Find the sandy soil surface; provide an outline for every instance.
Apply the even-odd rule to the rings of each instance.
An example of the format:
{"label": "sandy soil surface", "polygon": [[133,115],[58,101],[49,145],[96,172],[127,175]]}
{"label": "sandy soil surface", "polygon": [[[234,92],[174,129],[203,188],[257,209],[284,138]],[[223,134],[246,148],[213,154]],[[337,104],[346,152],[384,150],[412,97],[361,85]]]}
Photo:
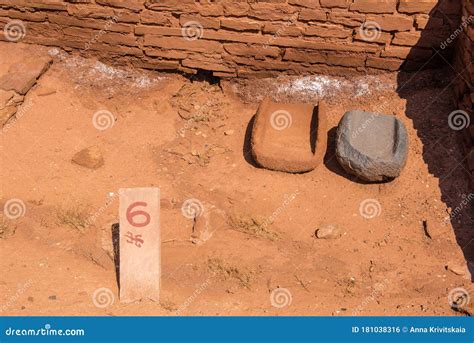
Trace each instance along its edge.
{"label": "sandy soil surface", "polygon": [[[13,220],[1,213],[0,266],[0,314],[6,315],[463,315],[450,307],[448,296],[461,287],[474,295],[466,260],[474,261],[472,204],[462,200],[470,193],[457,131],[451,130],[446,119],[452,110],[450,70],[405,75],[389,74],[367,78],[341,79],[319,76],[212,84],[175,75],[116,68],[51,49],[42,49],[53,56],[54,63],[24,98],[22,117],[13,120],[1,136],[1,209],[11,199],[20,199],[25,205],[23,215]],[[322,97],[329,102],[329,145],[324,164],[312,172],[296,175],[259,169],[251,159],[248,143],[249,125],[259,102],[266,94],[280,101],[316,101]],[[162,280],[161,301],[120,304],[113,258],[112,225],[118,222],[118,188],[152,186],[161,188]],[[351,108],[397,115],[408,128],[410,143],[408,164],[399,179],[383,184],[365,184],[345,174],[334,157],[334,133],[340,117]],[[93,145],[103,154],[104,165],[94,170],[70,162],[75,153]],[[202,205],[203,213],[196,221],[183,216],[181,205],[190,198]],[[28,48],[2,44],[0,56],[8,61],[18,61]],[[331,225],[339,228],[341,235],[333,239],[316,239],[314,230]],[[112,121],[98,124],[92,120],[96,112],[113,114]]]}

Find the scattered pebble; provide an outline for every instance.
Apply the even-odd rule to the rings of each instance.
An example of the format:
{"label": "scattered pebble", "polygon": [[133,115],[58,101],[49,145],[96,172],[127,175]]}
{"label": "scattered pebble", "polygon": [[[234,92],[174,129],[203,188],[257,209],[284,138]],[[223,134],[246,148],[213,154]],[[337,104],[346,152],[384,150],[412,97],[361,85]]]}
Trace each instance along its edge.
{"label": "scattered pebble", "polygon": [[37,95],[40,96],[46,96],[51,95],[56,93],[56,89],[55,89],[48,87],[42,87],[38,90]]}
{"label": "scattered pebble", "polygon": [[234,130],[226,130],[225,132],[224,130],[224,135],[229,136],[234,134]]}
{"label": "scattered pebble", "polygon": [[448,271],[449,271],[457,275],[462,276],[466,275],[466,267],[462,265],[451,262],[445,267]]}
{"label": "scattered pebble", "polygon": [[315,236],[319,239],[333,239],[337,238],[341,236],[341,230],[337,227],[333,225],[326,225],[317,229],[315,232]]}
{"label": "scattered pebble", "polygon": [[104,164],[104,160],[102,154],[99,149],[99,148],[95,146],[90,147],[82,150],[75,154],[72,159],[72,162],[81,166],[91,169],[96,169],[100,167]]}

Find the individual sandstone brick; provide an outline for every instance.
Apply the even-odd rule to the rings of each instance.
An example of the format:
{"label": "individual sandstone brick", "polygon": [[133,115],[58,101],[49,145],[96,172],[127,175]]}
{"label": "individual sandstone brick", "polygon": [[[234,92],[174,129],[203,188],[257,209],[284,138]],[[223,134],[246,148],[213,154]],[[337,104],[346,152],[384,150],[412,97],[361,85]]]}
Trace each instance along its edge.
{"label": "individual sandstone brick", "polygon": [[367,15],[367,21],[376,22],[380,27],[384,31],[408,31],[413,28],[413,18],[408,16],[392,15]]}
{"label": "individual sandstone brick", "polygon": [[290,20],[297,17],[297,9],[287,6],[275,6],[275,4],[258,3],[250,4],[250,9],[246,15],[251,18],[263,20],[275,21],[282,20]]}
{"label": "individual sandstone brick", "polygon": [[290,38],[279,37],[272,41],[272,44],[276,46],[288,47],[305,49],[316,50],[341,51],[353,52],[370,53],[374,53],[382,49],[380,47],[372,44],[370,45],[366,43],[351,43],[351,44],[335,42],[324,41],[324,42],[312,40],[306,40]]}
{"label": "individual sandstone brick", "polygon": [[137,13],[131,11],[125,10],[116,10],[115,9],[113,18],[118,22],[131,23],[135,24],[140,22],[140,15]]}
{"label": "individual sandstone brick", "polygon": [[356,30],[356,35],[354,36],[354,40],[359,41],[374,43],[386,44],[390,42],[392,38],[392,34],[385,32],[374,32],[374,34],[369,36],[362,30]]}
{"label": "individual sandstone brick", "polygon": [[399,70],[404,61],[403,60],[395,59],[384,58],[369,56],[366,61],[366,66],[378,69],[389,70],[394,71]]}
{"label": "individual sandstone brick", "polygon": [[356,11],[364,13],[392,13],[396,11],[397,0],[355,0],[350,6],[350,11]]}
{"label": "individual sandstone brick", "polygon": [[304,9],[299,13],[298,20],[303,21],[326,21],[327,17],[327,13],[326,12],[321,10],[316,10]]}
{"label": "individual sandstone brick", "polygon": [[303,7],[312,8],[319,8],[320,6],[320,1],[325,1],[323,0],[288,0],[288,2],[290,5],[294,5]]}
{"label": "individual sandstone brick", "polygon": [[160,26],[171,26],[172,24],[172,18],[171,14],[153,11],[147,10],[143,10],[145,11],[140,12],[140,19],[141,23],[148,24],[152,24]]}
{"label": "individual sandstone brick", "polygon": [[365,65],[366,57],[365,55],[335,54],[328,54],[327,59],[327,64],[332,65],[342,66],[349,67],[362,67]]}
{"label": "individual sandstone brick", "polygon": [[223,19],[222,18],[221,23],[222,28],[238,31],[260,31],[261,28],[263,24],[259,22],[239,19],[241,20],[231,19]]}
{"label": "individual sandstone brick", "polygon": [[104,42],[109,44],[113,44],[130,46],[134,47],[138,46],[135,36],[131,34],[124,35],[119,33],[111,32],[102,32],[98,30],[91,30],[80,28],[72,27],[68,27],[63,29],[64,34],[67,35],[82,38],[86,40],[92,40],[100,42]]}
{"label": "individual sandstone brick", "polygon": [[155,70],[182,70],[179,61],[163,60],[150,60],[134,59],[136,60],[132,60],[132,64],[134,67]]}
{"label": "individual sandstone brick", "polygon": [[204,28],[220,29],[220,22],[218,19],[214,18],[208,18],[199,16],[187,15],[181,15],[180,18],[180,25],[183,26],[187,24],[188,23],[192,23],[197,22]]}
{"label": "individual sandstone brick", "polygon": [[79,18],[106,18],[114,16],[114,10],[111,8],[90,4],[86,5],[73,5],[71,4],[67,6],[67,12],[72,16]]}
{"label": "individual sandstone brick", "polygon": [[239,17],[246,16],[248,12],[250,9],[250,5],[246,2],[226,2],[223,4],[224,10],[224,14],[225,16],[234,17]]}
{"label": "individual sandstone brick", "polygon": [[224,14],[224,8],[223,4],[216,3],[214,4],[205,4],[201,6],[198,7],[198,13],[206,17],[214,17],[223,16]]}
{"label": "individual sandstone brick", "polygon": [[135,35],[143,35],[148,34],[160,36],[182,36],[183,34],[182,29],[178,27],[167,27],[153,26],[143,25],[139,25],[134,28]]}
{"label": "individual sandstone brick", "polygon": [[36,9],[55,10],[66,10],[68,4],[55,0],[2,0],[0,4],[1,5],[17,8],[32,8]]}
{"label": "individual sandstone brick", "polygon": [[286,25],[283,23],[270,23],[266,22],[262,30],[263,32],[264,33],[275,34],[279,36],[285,36],[296,37],[301,36],[304,30],[302,27],[294,26],[296,25]]}
{"label": "individual sandstone brick", "polygon": [[348,8],[352,1],[353,0],[320,0],[321,7],[330,8]]}
{"label": "individual sandstone brick", "polygon": [[308,50],[301,50],[289,48],[285,52],[284,57],[283,55],[283,60],[288,60],[297,62],[310,63],[327,63],[327,56],[325,53]]}
{"label": "individual sandstone brick", "polygon": [[135,11],[139,11],[143,9],[144,7],[145,0],[129,0],[125,1],[121,0],[96,0],[96,3],[101,5],[114,7],[119,8],[124,8],[129,9]]}
{"label": "individual sandstone brick", "polygon": [[265,56],[274,57],[278,57],[280,54],[280,49],[276,47],[267,46],[269,47],[264,48],[260,46],[255,46],[246,44],[236,43],[223,44],[223,46],[225,51],[232,55],[260,58]]}
{"label": "individual sandstone brick", "polygon": [[398,8],[398,11],[402,13],[411,13],[409,14],[418,13],[423,13],[427,14],[429,13],[434,9],[438,2],[438,0],[400,0]]}
{"label": "individual sandstone brick", "polygon": [[126,32],[124,33],[132,32],[132,26],[127,24],[123,24],[115,23],[110,21],[93,19],[78,19],[71,16],[60,15],[54,14],[48,14],[48,18],[49,22],[57,24],[65,27],[70,26],[74,26],[87,28],[91,28],[101,30],[109,23],[110,24],[106,26],[108,31],[121,32]]}
{"label": "individual sandstone brick", "polygon": [[195,59],[189,58],[182,61],[182,65],[186,67],[197,69],[200,69],[212,71],[226,72],[231,73],[235,71],[235,69],[226,65],[224,61],[218,61],[212,62],[204,61],[200,59]]}
{"label": "individual sandstone brick", "polygon": [[413,46],[417,44],[421,37],[421,32],[417,31],[418,32],[404,32],[396,33],[392,42],[393,44],[398,45],[409,46]]}
{"label": "individual sandstone brick", "polygon": [[187,58],[189,54],[188,52],[179,51],[175,50],[165,50],[161,49],[145,48],[144,51],[145,55],[152,57],[161,57],[167,59],[175,59],[179,60]]}
{"label": "individual sandstone brick", "polygon": [[388,46],[381,54],[382,57],[392,57],[396,58],[405,59],[424,60],[429,59],[432,55],[432,51],[429,49],[425,49],[413,47],[392,46]]}
{"label": "individual sandstone brick", "polygon": [[329,14],[328,21],[332,23],[339,24],[350,27],[360,27],[361,25],[365,20],[366,15],[353,12],[342,12],[330,11]]}
{"label": "individual sandstone brick", "polygon": [[223,48],[221,42],[210,41],[202,39],[194,40],[187,40],[183,38],[171,37],[161,37],[149,35],[145,35],[144,44],[146,46],[153,46],[166,49],[186,50],[199,52],[206,53],[223,53]]}
{"label": "individual sandstone brick", "polygon": [[17,11],[13,10],[5,11],[2,10],[0,13],[1,16],[4,16],[13,19],[17,19],[26,21],[41,22],[46,21],[47,17],[46,13],[37,11],[38,12],[22,11]]}
{"label": "individual sandstone brick", "polygon": [[346,29],[341,26],[325,24],[318,24],[307,27],[304,33],[307,36],[315,36],[327,38],[340,38],[342,39],[350,37],[352,34],[352,29]]}

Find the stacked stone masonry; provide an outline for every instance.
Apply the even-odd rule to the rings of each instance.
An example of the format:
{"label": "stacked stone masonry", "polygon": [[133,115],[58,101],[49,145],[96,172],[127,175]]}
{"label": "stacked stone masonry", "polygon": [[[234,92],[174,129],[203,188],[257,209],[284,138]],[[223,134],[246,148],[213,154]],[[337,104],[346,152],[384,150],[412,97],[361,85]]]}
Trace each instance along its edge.
{"label": "stacked stone masonry", "polygon": [[[323,73],[328,74],[375,73],[380,71],[418,68],[437,59],[435,51],[448,55],[453,51],[453,45],[447,41],[460,24],[461,0],[287,0],[247,1],[225,0],[219,1],[167,0],[0,0],[0,27],[17,24],[25,26],[21,41],[75,50],[120,64],[130,63],[138,67],[160,70],[173,70],[192,74],[204,69],[219,77],[271,76],[282,73],[293,74]],[[11,40],[2,29],[0,39]]]}
{"label": "stacked stone masonry", "polygon": [[455,91],[458,108],[461,112],[459,118],[462,119],[464,115],[466,120],[462,120],[461,125],[466,126],[465,132],[466,154],[467,166],[471,176],[471,187],[474,191],[474,113],[473,109],[474,97],[474,90],[473,86],[474,78],[474,48],[474,2],[471,0],[463,0],[461,28],[457,44],[455,60],[455,64],[458,75],[456,75],[456,86]]}

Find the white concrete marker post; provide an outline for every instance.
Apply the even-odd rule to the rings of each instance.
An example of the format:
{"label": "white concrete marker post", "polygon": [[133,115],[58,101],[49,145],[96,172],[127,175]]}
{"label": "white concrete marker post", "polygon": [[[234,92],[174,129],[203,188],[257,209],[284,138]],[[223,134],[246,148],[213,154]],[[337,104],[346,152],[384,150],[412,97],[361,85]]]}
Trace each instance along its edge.
{"label": "white concrete marker post", "polygon": [[161,265],[160,228],[160,188],[126,188],[120,190],[120,204],[119,208],[120,228],[120,301],[126,303],[148,299],[159,302]]}

